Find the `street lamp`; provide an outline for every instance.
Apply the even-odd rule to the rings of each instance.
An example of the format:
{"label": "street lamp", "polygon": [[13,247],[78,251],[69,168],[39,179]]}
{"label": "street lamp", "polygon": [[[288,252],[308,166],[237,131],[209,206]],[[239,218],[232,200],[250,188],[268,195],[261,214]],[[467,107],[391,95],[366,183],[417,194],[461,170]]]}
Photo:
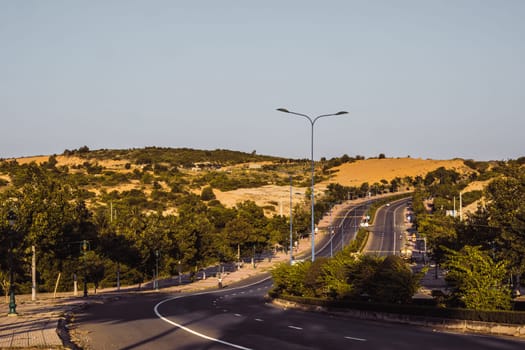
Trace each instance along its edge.
{"label": "street lamp", "polygon": [[159,255],[159,251],[158,248],[155,252],[156,263],[155,280],[154,279],[155,290],[159,290],[158,272],[158,267]]}
{"label": "street lamp", "polygon": [[180,285],[182,281],[181,270],[181,260],[179,260],[178,263],[178,273],[179,285]]}
{"label": "street lamp", "polygon": [[12,237],[16,220],[16,214],[10,210],[7,217],[10,229],[9,235],[10,239],[10,252],[9,256],[10,264],[10,275],[9,292],[10,296],[8,316],[18,316],[16,309],[16,303],[14,289],[14,283],[13,260],[13,239]]}
{"label": "street lamp", "polygon": [[[330,225],[329,229],[330,241],[330,257],[333,257],[333,233],[334,233],[333,229],[332,212],[333,205],[331,203],[330,210]],[[343,246],[342,245],[341,250],[343,249]]]}
{"label": "street lamp", "polygon": [[338,113],[320,115],[314,118],[312,118],[305,114],[293,112],[288,110],[284,108],[278,108],[277,111],[278,111],[303,117],[309,121],[311,125],[311,251],[312,249],[311,258],[313,262],[315,259],[315,235],[314,228],[315,223],[314,210],[314,172],[314,153],[313,155],[314,147],[314,128],[315,122],[319,119],[324,117],[335,116],[343,115],[349,113],[345,111],[336,112]]}
{"label": "street lamp", "polygon": [[87,269],[86,254],[89,248],[89,241],[85,240],[84,239],[81,243],[81,248],[84,259],[84,278],[83,293],[83,297],[88,297],[87,278]]}
{"label": "street lamp", "polygon": [[289,250],[290,248],[290,264],[294,263],[293,262],[293,211],[292,192],[292,188],[293,190],[292,183],[292,175],[289,175],[290,185],[290,213],[289,217],[290,229]]}

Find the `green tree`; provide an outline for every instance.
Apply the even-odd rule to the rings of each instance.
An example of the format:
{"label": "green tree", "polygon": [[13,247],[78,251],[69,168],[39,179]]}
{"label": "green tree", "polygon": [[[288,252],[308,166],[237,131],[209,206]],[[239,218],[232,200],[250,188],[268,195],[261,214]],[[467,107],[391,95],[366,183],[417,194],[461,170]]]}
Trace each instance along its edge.
{"label": "green tree", "polygon": [[353,299],[365,297],[369,300],[377,302],[388,303],[409,303],[412,297],[419,287],[419,281],[421,277],[419,274],[413,274],[409,266],[399,256],[389,256],[385,258],[363,255],[350,266],[348,277],[349,282],[352,286],[350,297]]}
{"label": "green tree", "polygon": [[447,249],[446,261],[443,266],[450,271],[446,277],[456,287],[452,295],[469,309],[483,310],[510,309],[511,305],[511,295],[509,287],[506,283],[507,275],[507,262],[503,261],[495,262],[486,251],[482,251],[479,247],[467,246],[458,251]]}
{"label": "green tree", "polygon": [[343,250],[342,252],[338,252],[333,258],[328,260],[322,267],[322,277],[324,288],[319,292],[320,296],[330,299],[343,299],[349,297],[351,294],[353,287],[350,280],[350,274],[351,268],[356,262],[356,257],[347,250]]}
{"label": "green tree", "polygon": [[525,200],[525,168],[512,165],[502,168],[505,177],[498,178],[492,181],[486,189],[488,222],[490,226],[500,231],[499,236],[495,240],[497,249],[502,258],[506,259],[509,263],[509,268],[514,275],[518,277],[525,272]]}
{"label": "green tree", "polygon": [[278,244],[282,246],[287,250],[289,249],[290,241],[290,226],[289,221],[286,217],[282,216],[273,216],[269,221],[264,231],[268,232],[269,242],[268,240],[268,245],[274,246],[274,245]]}
{"label": "green tree", "polygon": [[80,259],[80,263],[82,267],[83,278],[87,278],[87,282],[93,283],[96,292],[99,286],[100,281],[104,278],[105,271],[105,267],[104,258],[102,257],[93,250],[89,250],[84,253]]}
{"label": "green tree", "polygon": [[297,296],[303,296],[308,294],[306,287],[305,282],[311,263],[309,260],[304,262],[293,265],[286,263],[282,263],[278,265],[272,270],[273,286],[273,291],[279,294],[285,294]]}

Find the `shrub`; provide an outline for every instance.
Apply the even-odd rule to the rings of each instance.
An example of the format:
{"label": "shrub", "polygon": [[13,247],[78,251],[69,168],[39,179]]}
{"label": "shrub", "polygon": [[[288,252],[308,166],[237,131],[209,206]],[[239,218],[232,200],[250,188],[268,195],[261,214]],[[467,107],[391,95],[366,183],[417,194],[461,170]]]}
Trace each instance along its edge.
{"label": "shrub", "polygon": [[216,199],[216,197],[211,186],[207,186],[203,188],[201,194],[201,200],[205,201],[209,201],[215,199]]}

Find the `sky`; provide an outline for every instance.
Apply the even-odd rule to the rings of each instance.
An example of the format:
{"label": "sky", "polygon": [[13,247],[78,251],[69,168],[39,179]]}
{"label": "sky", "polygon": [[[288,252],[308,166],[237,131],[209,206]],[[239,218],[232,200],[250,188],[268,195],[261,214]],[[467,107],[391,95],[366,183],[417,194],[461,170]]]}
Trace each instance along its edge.
{"label": "sky", "polygon": [[353,155],[445,159],[505,160],[525,156],[525,0],[406,0],[334,1],[284,0],[246,1],[236,0],[169,1],[65,0],[0,0],[0,158],[58,154],[87,145],[90,149],[123,149],[150,146],[214,150],[225,149],[290,158],[310,158],[312,125],[306,118],[276,111],[280,107],[312,117],[347,110],[346,115],[318,119],[314,125],[314,159]]}

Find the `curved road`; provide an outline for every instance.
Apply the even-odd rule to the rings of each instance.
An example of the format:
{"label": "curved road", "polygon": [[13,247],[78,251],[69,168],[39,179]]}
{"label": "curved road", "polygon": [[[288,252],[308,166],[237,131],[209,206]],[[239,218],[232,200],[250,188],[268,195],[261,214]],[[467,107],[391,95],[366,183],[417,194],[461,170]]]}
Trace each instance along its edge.
{"label": "curved road", "polygon": [[407,198],[393,202],[388,206],[383,206],[377,210],[370,236],[364,250],[367,253],[382,256],[399,254],[403,242],[401,238],[402,236],[404,220],[404,210],[411,199]]}
{"label": "curved road", "polygon": [[334,216],[332,224],[333,230],[333,235],[330,243],[330,236],[328,235],[320,242],[316,248],[316,256],[330,256],[341,249],[354,239],[357,231],[361,222],[361,219],[368,209],[370,205],[370,201],[368,201],[358,205],[351,205],[346,207],[336,216]]}
{"label": "curved road", "polygon": [[264,297],[272,282],[267,280],[247,286],[189,295],[152,295],[127,298],[107,304],[94,305],[76,317],[82,331],[89,332],[91,349],[177,349],[181,350],[200,349],[407,349],[516,349],[524,349],[525,342],[513,339],[440,332],[427,328],[362,320],[326,314],[284,309],[268,304]]}
{"label": "curved road", "polygon": [[[81,334],[88,334],[90,349],[188,349],[397,349],[525,349],[525,342],[515,339],[438,332],[428,328],[361,320],[321,313],[314,313],[280,308],[267,303],[265,296],[271,285],[271,279],[260,280],[253,279],[227,289],[191,294],[154,294],[125,297],[117,301],[92,306],[75,316]],[[333,245],[341,239],[342,232],[344,242],[354,232],[350,228],[358,225],[337,221],[339,230],[334,237]],[[374,239],[373,247],[380,255],[395,250],[385,237],[394,236],[386,234],[382,239]],[[383,224],[379,210],[375,227],[378,231],[395,232],[395,225],[389,225],[386,218]],[[394,204],[384,209],[384,215],[399,217],[402,204]],[[316,254],[323,255],[330,252],[329,241]],[[355,211],[358,215],[348,215],[356,220],[361,217],[360,209],[348,208]]]}

